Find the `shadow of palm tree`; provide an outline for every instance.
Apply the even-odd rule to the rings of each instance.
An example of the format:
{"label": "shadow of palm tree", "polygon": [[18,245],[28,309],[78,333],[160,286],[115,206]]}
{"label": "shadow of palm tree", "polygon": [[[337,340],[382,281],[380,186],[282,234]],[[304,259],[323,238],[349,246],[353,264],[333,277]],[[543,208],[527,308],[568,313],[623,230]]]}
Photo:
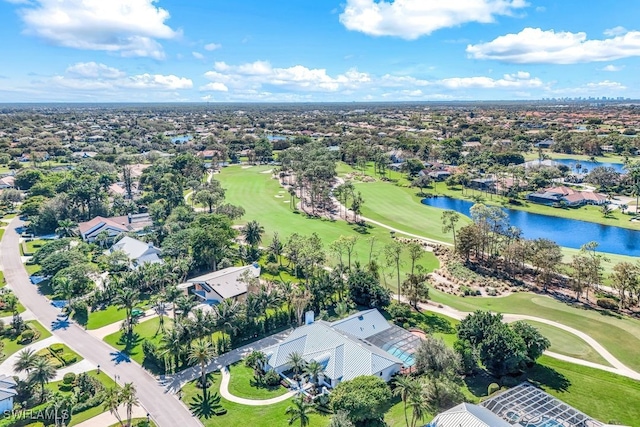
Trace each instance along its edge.
{"label": "shadow of palm tree", "polygon": [[134,332],[130,334],[123,334],[120,338],[117,343],[119,345],[124,345],[124,349],[121,351],[129,355],[132,355],[131,350],[141,343],[142,339],[138,333]]}
{"label": "shadow of palm tree", "polygon": [[205,400],[202,395],[196,395],[193,399],[191,403],[189,403],[189,407],[193,414],[198,417],[202,417],[206,419],[219,415],[222,407],[219,403],[221,399],[218,393],[209,393]]}

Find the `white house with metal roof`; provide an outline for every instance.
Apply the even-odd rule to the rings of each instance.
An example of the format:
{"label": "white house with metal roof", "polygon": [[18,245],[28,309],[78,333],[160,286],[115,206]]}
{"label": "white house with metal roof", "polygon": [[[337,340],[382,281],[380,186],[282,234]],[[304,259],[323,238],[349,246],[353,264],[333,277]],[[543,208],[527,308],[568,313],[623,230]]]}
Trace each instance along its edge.
{"label": "white house with metal roof", "polygon": [[231,267],[188,279],[183,283],[178,285],[178,289],[193,293],[203,302],[209,304],[213,304],[221,302],[225,299],[241,299],[245,297],[248,291],[245,275],[256,278],[260,276],[260,268],[259,264],[256,263],[240,267]]}
{"label": "white house with metal roof", "polygon": [[361,339],[365,339],[388,329],[392,327],[377,309],[371,309],[356,313],[343,319],[331,323],[331,327],[337,330],[350,334],[350,335]]}
{"label": "white house with metal roof", "polygon": [[484,407],[467,403],[462,403],[436,416],[426,427],[515,427]]}
{"label": "white house with metal roof", "polygon": [[401,360],[382,349],[356,336],[337,329],[327,322],[318,321],[297,328],[282,342],[263,350],[267,357],[267,367],[281,374],[291,369],[288,363],[289,356],[295,352],[300,354],[306,362],[317,361],[324,367],[323,382],[327,385],[333,387],[343,381],[347,381],[362,375],[373,375],[389,381],[395,373],[399,372],[403,364]]}
{"label": "white house with metal roof", "polygon": [[14,389],[17,385],[16,381],[10,376],[6,375],[0,375],[0,413],[12,410],[13,406],[13,398],[17,395],[17,391]]}
{"label": "white house with metal roof", "polygon": [[127,235],[113,245],[108,251],[108,253],[112,253],[116,251],[121,251],[126,254],[130,261],[130,266],[133,270],[144,264],[151,263],[161,263],[163,262],[159,255],[161,251],[151,243],[144,242],[128,236]]}

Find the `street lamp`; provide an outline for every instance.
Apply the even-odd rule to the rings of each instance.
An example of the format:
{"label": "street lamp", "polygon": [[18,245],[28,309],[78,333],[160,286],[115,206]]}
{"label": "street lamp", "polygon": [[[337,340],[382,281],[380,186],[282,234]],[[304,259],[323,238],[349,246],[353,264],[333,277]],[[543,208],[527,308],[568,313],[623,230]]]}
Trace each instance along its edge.
{"label": "street lamp", "polygon": [[145,414],[147,415],[147,426],[150,426],[150,413]]}
{"label": "street lamp", "polygon": [[100,368],[100,364],[98,364],[97,367],[97,373],[100,374],[101,373]]}

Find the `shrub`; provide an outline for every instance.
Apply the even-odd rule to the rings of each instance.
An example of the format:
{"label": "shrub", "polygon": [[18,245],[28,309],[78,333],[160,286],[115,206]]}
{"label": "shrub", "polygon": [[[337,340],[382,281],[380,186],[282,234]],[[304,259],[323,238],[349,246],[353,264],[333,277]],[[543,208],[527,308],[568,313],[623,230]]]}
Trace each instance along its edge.
{"label": "shrub", "polygon": [[60,360],[58,358],[52,357],[49,359],[49,363],[55,368],[58,369],[63,367],[64,365],[64,363]]}
{"label": "shrub", "polygon": [[75,354],[71,353],[62,353],[64,354],[57,356],[61,359],[65,366],[71,365],[77,361],[77,357]]}
{"label": "shrub", "polygon": [[58,387],[59,391],[64,392],[69,392],[73,390],[74,386],[73,384],[59,384]]}
{"label": "shrub", "polygon": [[281,379],[278,373],[273,370],[269,370],[265,375],[264,374],[263,381],[266,385],[271,387],[279,385]]}
{"label": "shrub", "polygon": [[26,427],[45,427],[45,424],[39,421],[37,422],[31,423],[25,426]]}
{"label": "shrub", "polygon": [[227,412],[228,411],[224,408],[222,408],[215,411],[215,413],[216,416],[221,416],[226,414]]}
{"label": "shrub", "polygon": [[34,338],[35,334],[32,330],[28,329],[27,329],[20,336],[18,341],[21,343],[27,343],[31,342]]}
{"label": "shrub", "polygon": [[490,384],[489,384],[487,392],[488,396],[489,396],[496,392],[500,389],[500,386],[496,383],[492,383]]}
{"label": "shrub", "polygon": [[36,352],[36,355],[42,357],[46,358],[48,359],[52,357],[51,353],[48,348],[44,348]]}
{"label": "shrub", "polygon": [[72,372],[68,372],[70,373],[66,373],[63,378],[63,383],[66,384],[72,384],[75,382],[76,378],[76,374]]}
{"label": "shrub", "polygon": [[53,344],[49,347],[51,350],[51,351],[57,354],[59,353],[63,353],[65,349],[64,345],[59,343],[55,344]]}
{"label": "shrub", "polygon": [[279,266],[277,263],[270,263],[272,262],[268,263],[263,267],[263,271],[268,274],[276,276],[280,273]]}
{"label": "shrub", "polygon": [[616,310],[618,309],[618,305],[615,300],[608,298],[602,298],[597,300],[597,305],[602,308],[610,310]]}

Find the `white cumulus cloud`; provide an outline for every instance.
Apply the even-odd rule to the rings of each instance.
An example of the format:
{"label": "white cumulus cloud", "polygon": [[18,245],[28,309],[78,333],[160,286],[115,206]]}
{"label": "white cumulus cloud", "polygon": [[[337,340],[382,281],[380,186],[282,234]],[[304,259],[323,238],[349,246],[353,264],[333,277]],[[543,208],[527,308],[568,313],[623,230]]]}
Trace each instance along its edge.
{"label": "white cumulus cloud", "polygon": [[19,14],[25,25],[25,32],[42,38],[55,45],[86,50],[97,50],[118,53],[123,56],[136,56],[163,59],[166,54],[157,39],[171,39],[179,36],[179,32],[175,31],[165,23],[170,17],[168,10],[154,6],[155,0],[33,0],[19,9]]}
{"label": "white cumulus cloud", "polygon": [[333,76],[329,75],[326,70],[318,68],[314,69],[299,65],[283,68],[273,67],[268,61],[257,61],[238,65],[230,65],[224,62],[215,62],[213,70],[205,73],[205,77],[215,85],[210,84],[203,86],[200,90],[221,90],[223,84],[225,88],[258,90],[264,86],[275,86],[290,90],[300,90],[314,92],[334,92],[339,90],[352,89],[371,81],[369,74],[361,72],[355,69],[351,69],[344,73]]}
{"label": "white cumulus cloud", "polygon": [[511,15],[516,11],[529,5],[525,0],[397,0],[393,1],[383,0],[347,0],[344,10],[340,15],[339,20],[347,29],[375,36],[395,36],[407,39],[415,39],[421,36],[430,34],[439,29],[458,26],[469,22],[488,23],[494,22],[496,16],[505,15]]}
{"label": "white cumulus cloud", "polygon": [[125,72],[101,63],[88,62],[74,64],[68,67],[64,75],[56,75],[50,79],[50,83],[54,86],[80,90],[148,90],[171,91],[189,89],[193,87],[192,79],[172,75],[152,74],[148,73],[133,75],[129,75]]}
{"label": "white cumulus cloud", "polygon": [[223,46],[220,44],[214,43],[210,43],[205,45],[204,44],[204,49],[208,51],[213,51],[221,48]]}
{"label": "white cumulus cloud", "polygon": [[640,56],[640,31],[630,31],[602,40],[589,40],[586,33],[559,32],[537,28],[525,28],[520,33],[503,35],[489,42],[475,45],[468,45],[466,50],[470,57],[477,59],[491,59],[514,63],[532,63],[565,64],[610,61],[633,56]]}

